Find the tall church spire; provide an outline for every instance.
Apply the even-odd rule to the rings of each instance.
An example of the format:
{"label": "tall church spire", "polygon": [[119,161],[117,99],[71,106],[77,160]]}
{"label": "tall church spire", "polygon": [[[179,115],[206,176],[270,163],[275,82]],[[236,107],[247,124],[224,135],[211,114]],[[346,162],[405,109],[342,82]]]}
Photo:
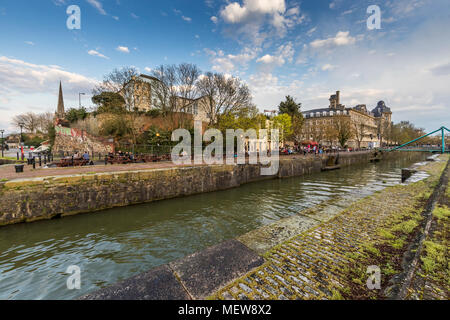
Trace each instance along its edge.
{"label": "tall church spire", "polygon": [[65,117],[64,102],[62,88],[62,84],[60,80],[59,93],[58,104],[57,108],[56,117],[62,119],[66,118]]}

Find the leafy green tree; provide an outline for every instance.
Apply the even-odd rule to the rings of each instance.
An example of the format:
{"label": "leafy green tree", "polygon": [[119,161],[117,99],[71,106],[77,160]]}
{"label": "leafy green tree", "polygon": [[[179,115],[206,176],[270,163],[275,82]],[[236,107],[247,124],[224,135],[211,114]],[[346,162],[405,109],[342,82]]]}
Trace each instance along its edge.
{"label": "leafy green tree", "polygon": [[71,123],[73,123],[79,120],[84,120],[87,116],[88,115],[87,110],[83,107],[82,107],[78,109],[73,108],[69,109],[66,114],[66,119]]}
{"label": "leafy green tree", "polygon": [[113,117],[106,119],[108,120],[103,121],[99,131],[101,135],[106,136],[112,136],[117,139],[117,138],[121,138],[125,136],[127,133],[127,129],[128,123],[126,118],[118,115],[114,115]]}
{"label": "leafy green tree", "polygon": [[279,129],[280,131],[280,140],[282,141],[286,141],[292,134],[293,133],[292,128],[292,119],[290,115],[286,114],[281,114],[277,116],[276,116],[272,119],[273,123],[273,128]]}
{"label": "leafy green tree", "polygon": [[292,138],[295,142],[300,142],[302,135],[302,130],[304,122],[304,118],[301,112],[301,103],[296,103],[295,99],[288,95],[285,101],[281,102],[279,106],[279,115],[286,114],[291,116],[292,126],[292,133],[284,138],[288,139]]}
{"label": "leafy green tree", "polygon": [[279,110],[279,114],[287,114],[291,116],[292,117],[301,114],[301,103],[296,103],[294,98],[288,95],[287,97],[286,95],[286,100],[280,103],[278,108]]}
{"label": "leafy green tree", "polygon": [[125,100],[120,94],[112,92],[101,92],[101,93],[92,97],[92,102],[98,106],[97,113],[112,113],[121,114],[126,111],[125,104]]}

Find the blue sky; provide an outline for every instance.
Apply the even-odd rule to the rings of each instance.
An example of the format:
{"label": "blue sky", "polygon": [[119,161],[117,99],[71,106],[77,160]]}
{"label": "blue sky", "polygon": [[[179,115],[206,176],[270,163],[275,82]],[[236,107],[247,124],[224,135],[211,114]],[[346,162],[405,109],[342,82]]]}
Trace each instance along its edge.
{"label": "blue sky", "polygon": [[[62,79],[66,107],[78,107],[78,92],[90,93],[83,98],[83,105],[91,106],[90,96],[91,88],[115,67],[134,66],[144,73],[159,65],[186,62],[196,63],[203,71],[217,71],[241,77],[251,88],[256,105],[261,109],[273,109],[289,93],[303,103],[304,110],[328,106],[329,95],[340,89],[343,105],[352,106],[361,103],[373,108],[380,99],[392,108],[394,121],[409,120],[429,131],[443,124],[450,125],[449,87],[450,79],[450,2],[446,0],[395,0],[387,1],[365,0],[360,1],[338,0],[197,0],[159,1],[115,0],[0,0],[0,127],[13,131],[10,120],[15,114],[29,111],[40,112],[56,110],[58,83]],[[69,30],[66,26],[68,5],[78,5],[81,10],[81,30]],[[371,5],[378,5],[381,10],[381,30],[368,30],[366,22],[369,16],[366,9]]]}

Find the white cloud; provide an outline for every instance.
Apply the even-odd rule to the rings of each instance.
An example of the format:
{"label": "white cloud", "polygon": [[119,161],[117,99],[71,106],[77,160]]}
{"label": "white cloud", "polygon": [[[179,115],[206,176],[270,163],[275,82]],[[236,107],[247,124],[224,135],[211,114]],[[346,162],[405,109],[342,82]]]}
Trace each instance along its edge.
{"label": "white cloud", "polygon": [[97,9],[98,12],[103,15],[107,15],[106,11],[103,8],[103,7],[102,3],[98,0],[87,0],[88,3],[96,9]]}
{"label": "white cloud", "polygon": [[89,55],[94,56],[100,57],[101,58],[108,59],[110,58],[106,56],[95,50],[89,50],[88,53]]}
{"label": "white cloud", "polygon": [[321,70],[324,71],[328,71],[332,70],[336,68],[337,67],[330,64],[326,64],[322,66]]}
{"label": "white cloud", "polygon": [[213,23],[217,24],[218,22],[218,18],[216,16],[212,16],[210,19]]}
{"label": "white cloud", "polygon": [[333,1],[329,4],[329,8],[332,9],[334,9],[336,5],[336,3],[337,2]]}
{"label": "white cloud", "polygon": [[325,39],[317,39],[311,42],[310,45],[313,48],[332,47],[350,45],[355,43],[356,42],[356,38],[350,36],[350,32],[348,31],[340,31],[335,35],[337,36]]}
{"label": "white cloud", "polygon": [[115,49],[118,51],[124,53],[130,53],[130,51],[128,47],[123,46],[119,46]]}
{"label": "white cloud", "polygon": [[52,111],[56,110],[59,81],[62,81],[64,96],[66,104],[69,108],[71,100],[77,101],[79,92],[91,92],[94,86],[98,84],[97,80],[75,73],[65,70],[58,66],[42,65],[30,63],[25,61],[4,56],[0,56],[0,90],[0,100],[2,104],[2,108],[0,108],[0,118],[3,124],[7,124],[14,115],[24,112],[30,111],[41,112]]}
{"label": "white cloud", "polygon": [[112,17],[114,20],[119,21],[119,17],[115,16],[112,16]]}
{"label": "white cloud", "polygon": [[191,18],[186,16],[182,16],[181,18],[185,21],[190,22],[193,20]]}
{"label": "white cloud", "polygon": [[150,67],[145,67],[144,70],[149,73],[153,71],[152,70]]}
{"label": "white cloud", "polygon": [[266,37],[267,35],[260,34],[263,29],[270,25],[275,31],[277,36],[284,37],[289,29],[303,22],[305,16],[300,14],[300,10],[299,6],[290,8],[287,11],[285,0],[244,0],[242,5],[238,2],[232,2],[227,5],[220,11],[220,15],[226,23],[237,26],[237,32],[244,34],[252,38],[257,42],[262,42],[261,37]]}
{"label": "white cloud", "polygon": [[447,64],[442,64],[431,68],[430,70],[433,75],[436,76],[446,76],[450,75],[450,63],[445,63]]}
{"label": "white cloud", "polygon": [[256,60],[256,62],[261,63],[268,64],[272,64],[283,65],[284,63],[284,59],[270,55],[271,54],[267,54],[262,57]]}
{"label": "white cloud", "polygon": [[25,41],[25,43],[31,46],[34,46],[36,44],[31,41]]}
{"label": "white cloud", "polygon": [[134,13],[131,13],[130,16],[135,19],[139,19],[139,16]]}
{"label": "white cloud", "polygon": [[274,67],[283,65],[287,62],[291,63],[293,61],[293,57],[295,53],[292,42],[289,42],[279,47],[274,55],[267,54],[256,60],[257,63],[262,63],[265,67],[263,69],[266,74],[272,71]]}
{"label": "white cloud", "polygon": [[53,0],[53,3],[58,6],[66,5],[67,3],[67,1],[65,0]]}
{"label": "white cloud", "polygon": [[317,27],[314,27],[312,28],[305,33],[309,36],[311,36],[317,29]]}
{"label": "white cloud", "polygon": [[349,9],[349,10],[343,12],[342,15],[347,15],[352,13],[353,11],[353,9]]}
{"label": "white cloud", "polygon": [[205,53],[209,55],[213,66],[212,68],[214,71],[221,72],[230,73],[234,71],[239,67],[245,69],[250,61],[254,60],[257,56],[259,49],[245,48],[238,54],[235,55],[231,54],[226,54],[221,50],[215,51],[205,48]]}

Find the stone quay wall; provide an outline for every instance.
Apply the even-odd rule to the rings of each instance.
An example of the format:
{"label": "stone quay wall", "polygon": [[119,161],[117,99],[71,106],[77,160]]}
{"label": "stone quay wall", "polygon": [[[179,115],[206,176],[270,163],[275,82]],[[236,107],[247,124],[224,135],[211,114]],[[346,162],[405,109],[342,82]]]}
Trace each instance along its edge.
{"label": "stone quay wall", "polygon": [[11,164],[13,164],[21,162],[20,160],[16,160],[4,159],[0,159],[0,165]]}
{"label": "stone quay wall", "polygon": [[[44,177],[0,182],[0,226],[18,223],[49,219],[77,214],[97,211],[105,209],[185,196],[234,188],[246,183],[268,179],[294,177],[308,174],[319,173],[326,165],[328,156],[300,156],[280,159],[280,168],[278,174],[274,176],[260,176],[261,165],[220,165],[180,167],[134,171],[84,174],[65,176]],[[366,163],[373,158],[373,153],[365,152],[358,153],[344,153],[340,155],[340,166],[346,166],[362,163]],[[382,156],[384,160],[400,157],[415,160],[423,158],[423,153],[386,153]]]}

